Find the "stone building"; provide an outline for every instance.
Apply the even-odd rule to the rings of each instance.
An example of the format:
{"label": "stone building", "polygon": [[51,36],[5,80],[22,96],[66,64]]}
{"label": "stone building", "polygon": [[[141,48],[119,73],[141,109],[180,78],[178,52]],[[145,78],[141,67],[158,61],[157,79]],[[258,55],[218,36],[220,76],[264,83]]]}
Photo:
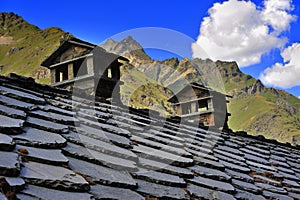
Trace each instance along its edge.
{"label": "stone building", "polygon": [[216,91],[215,91],[195,82],[188,85],[181,90],[175,95],[168,100],[168,101],[172,103],[174,108],[176,112],[176,115],[180,117],[184,120],[193,123],[197,123],[199,122],[205,126],[212,127],[219,129],[228,129],[227,120],[230,115],[227,111],[227,105],[229,96]]}
{"label": "stone building", "polygon": [[43,61],[42,66],[47,67],[51,72],[51,85],[63,88],[70,89],[76,88],[87,93],[108,99],[112,98],[116,100],[120,100],[120,86],[122,83],[120,80],[120,67],[123,63],[129,61],[125,58],[115,54],[106,52],[103,48],[79,39],[73,37],[69,37],[62,40],[60,45],[47,59]]}

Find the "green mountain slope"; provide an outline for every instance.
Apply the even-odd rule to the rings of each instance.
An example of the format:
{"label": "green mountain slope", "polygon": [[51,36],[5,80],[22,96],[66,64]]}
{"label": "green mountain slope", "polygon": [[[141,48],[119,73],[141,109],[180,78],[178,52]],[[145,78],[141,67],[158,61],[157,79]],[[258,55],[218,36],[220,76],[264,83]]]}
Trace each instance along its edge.
{"label": "green mountain slope", "polygon": [[57,28],[49,28],[42,30],[37,27],[26,22],[24,19],[13,13],[0,13],[0,74],[6,74],[12,72],[14,72],[22,75],[31,76],[37,79],[38,82],[45,83],[49,83],[49,72],[46,68],[40,67],[41,62],[56,48],[59,44],[61,36],[65,33],[61,29]]}
{"label": "green mountain slope", "polygon": [[[243,130],[253,134],[258,134],[284,142],[291,142],[300,144],[300,100],[292,95],[280,90],[265,87],[261,82],[248,75],[241,72],[235,62],[227,62],[196,59],[190,60],[186,58],[179,60],[176,58],[172,58],[161,61],[154,60],[149,57],[142,48],[131,36],[119,42],[109,40],[101,46],[109,51],[123,55],[130,59],[130,63],[122,67],[122,80],[124,84],[121,88],[122,100],[125,104],[142,108],[150,108],[158,111],[164,114],[173,114],[172,106],[165,101],[169,98],[186,84],[195,81],[200,82],[209,87],[230,94],[233,98],[228,106],[229,111],[232,115],[229,119],[229,125],[234,131]],[[0,13],[0,74],[6,74],[12,72],[27,76],[33,77],[43,83],[49,83],[49,71],[39,65],[43,60],[52,53],[55,48],[59,45],[61,38],[65,33],[60,28],[50,28],[42,30],[35,26],[28,23],[20,17],[12,13]]]}

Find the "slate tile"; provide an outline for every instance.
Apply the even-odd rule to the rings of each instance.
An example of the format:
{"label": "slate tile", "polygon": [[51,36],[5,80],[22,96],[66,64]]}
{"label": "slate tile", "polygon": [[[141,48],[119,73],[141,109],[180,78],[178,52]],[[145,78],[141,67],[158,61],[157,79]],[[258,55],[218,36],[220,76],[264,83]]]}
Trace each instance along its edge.
{"label": "slate tile", "polygon": [[[265,148],[268,148],[267,145],[261,146],[258,144],[252,144],[256,146],[249,145],[245,146],[245,148],[250,150],[254,152],[256,152],[260,154],[268,156],[269,154],[270,156],[270,151]],[[262,149],[263,146],[265,149]]]}
{"label": "slate tile", "polygon": [[200,157],[194,157],[194,160],[196,164],[207,167],[217,169],[223,171],[224,171],[225,168],[224,165],[217,161],[215,161],[207,159]]}
{"label": "slate tile", "polygon": [[217,159],[214,155],[212,155],[198,151],[190,149],[191,148],[185,148],[186,151],[192,154],[193,154],[193,156],[205,158],[213,161],[218,161],[218,157]]}
{"label": "slate tile", "polygon": [[64,148],[63,149],[63,153],[66,155],[76,158],[84,160],[109,167],[120,170],[137,171],[136,162],[116,157],[101,153],[97,151],[92,150],[85,147],[84,147],[70,143],[68,143],[68,145]]}
{"label": "slate tile", "polygon": [[279,194],[267,191],[263,191],[263,196],[264,196],[269,199],[273,199],[286,200],[294,200],[294,199],[286,195]]}
{"label": "slate tile", "polygon": [[61,189],[69,191],[87,191],[91,188],[90,187],[88,183],[83,177],[76,174],[72,171],[68,169],[61,167],[33,162],[26,162],[28,163],[23,163],[24,167],[21,172],[21,177],[25,179],[26,182],[35,185],[45,186],[47,187]]}
{"label": "slate tile", "polygon": [[12,151],[15,147],[15,143],[11,137],[7,135],[1,134],[0,132],[0,150],[3,151]]}
{"label": "slate tile", "polygon": [[295,173],[292,169],[291,170],[289,166],[288,168],[286,167],[276,166],[276,169],[280,171],[281,172],[287,173],[293,175],[295,175]]}
{"label": "slate tile", "polygon": [[121,136],[130,137],[131,135],[131,134],[128,130],[119,128],[119,127],[114,126],[107,124],[101,123],[98,121],[86,119],[79,117],[81,118],[79,118],[82,123],[93,127],[96,128],[100,128],[105,131],[116,134]]}
{"label": "slate tile", "polygon": [[133,133],[135,137],[139,137],[136,139],[140,139],[141,140],[140,138],[151,140],[151,141],[161,143],[159,144],[164,144],[169,146],[178,147],[176,148],[181,148],[183,147],[183,143],[184,142],[180,143],[176,141],[173,141],[169,139],[160,137],[156,135],[150,133],[142,132],[135,132]]}
{"label": "slate tile", "polygon": [[225,199],[228,200],[236,200],[236,198],[230,194],[229,194],[223,192],[215,191],[213,194],[214,199],[225,200]]}
{"label": "slate tile", "polygon": [[255,184],[249,183],[235,179],[232,179],[232,185],[236,188],[241,189],[239,190],[244,190],[254,194],[259,194],[261,193],[261,189],[254,185]]}
{"label": "slate tile", "polygon": [[282,172],[279,172],[280,175],[285,178],[288,179],[296,181],[299,181],[299,178],[295,175],[294,175],[287,173],[280,171]]}
{"label": "slate tile", "polygon": [[175,187],[167,186],[150,182],[148,182],[143,180],[137,179],[138,186],[137,190],[138,192],[151,197],[156,197],[160,199],[171,199],[184,200],[188,200],[189,198],[188,194],[181,188],[179,187]]}
{"label": "slate tile", "polygon": [[27,117],[26,122],[26,124],[30,125],[31,127],[36,128],[47,131],[52,132],[58,133],[60,134],[64,134],[68,133],[69,129],[68,126],[53,122],[32,117]]}
{"label": "slate tile", "polygon": [[84,125],[80,124],[75,127],[74,130],[75,131],[84,135],[107,142],[111,142],[121,147],[130,148],[131,146],[131,141],[126,137],[110,133],[105,131],[101,129],[98,129]]}
{"label": "slate tile", "polygon": [[300,188],[300,186],[297,182],[292,180],[284,179],[282,182],[283,185],[287,187]]}
{"label": "slate tile", "polygon": [[11,188],[13,188],[14,191],[19,191],[23,189],[24,189],[25,185],[25,182],[22,178],[18,177],[5,177],[5,180]]}
{"label": "slate tile", "polygon": [[61,135],[54,133],[41,130],[33,128],[28,128],[28,127],[24,129],[25,131],[25,133],[18,135],[12,136],[16,141],[17,144],[23,144],[27,146],[41,147],[50,148],[60,148],[66,145],[67,141]]}
{"label": "slate tile", "polygon": [[5,106],[11,107],[16,109],[25,110],[32,110],[36,108],[37,106],[31,103],[27,103],[19,100],[17,100],[13,98],[8,97],[0,95],[0,101],[2,105],[7,105]]}
{"label": "slate tile", "polygon": [[191,144],[189,143],[185,143],[185,146],[190,149],[200,152],[207,154],[211,154],[210,155],[214,153],[212,151],[213,147],[212,145],[211,148],[204,147],[196,145]]}
{"label": "slate tile", "polygon": [[269,165],[270,163],[269,161],[263,158],[249,154],[245,153],[244,158],[247,160],[260,163],[260,164]]}
{"label": "slate tile", "polygon": [[246,165],[244,160],[242,163],[242,161],[231,158],[227,156],[222,155],[217,153],[214,153],[214,156],[220,160],[221,160],[234,164],[238,165],[242,167],[247,167],[247,163]]}
{"label": "slate tile", "polygon": [[296,199],[300,199],[300,194],[289,192],[288,195],[290,197]]}
{"label": "slate tile", "polygon": [[169,186],[180,187],[184,187],[186,186],[186,182],[181,178],[179,176],[173,175],[168,174],[151,170],[147,170],[145,169],[139,168],[139,171],[133,173],[133,176],[136,178],[144,180],[151,182]]}
{"label": "slate tile", "polygon": [[125,171],[117,170],[106,167],[81,160],[70,157],[68,157],[69,161],[69,165],[72,170],[76,172],[79,172],[90,178],[93,182],[117,187],[121,187],[130,188],[132,189],[137,187],[137,183],[136,182],[127,171]]}
{"label": "slate tile", "polygon": [[190,193],[193,198],[200,199],[209,200],[213,200],[214,198],[213,196],[214,190],[208,189],[204,187],[200,187],[196,185],[189,185],[188,184],[187,189]]}
{"label": "slate tile", "polygon": [[132,160],[137,161],[137,155],[135,154],[131,151],[127,149],[119,147],[111,143],[104,142],[100,140],[96,139],[83,135],[81,135],[79,134],[81,140],[84,145],[84,146],[99,152],[112,155],[112,156],[116,156],[121,158],[128,159]]}
{"label": "slate tile", "polygon": [[245,160],[242,156],[233,154],[234,153],[229,153],[223,150],[214,149],[214,152],[222,155],[228,158],[228,157],[232,159],[237,160],[240,162],[245,162]]}
{"label": "slate tile", "polygon": [[[236,148],[229,147],[224,145],[224,146],[219,145],[218,147],[213,150],[216,150],[221,151],[236,155],[237,156],[242,156],[245,154]],[[226,142],[225,143],[226,145]]]}
{"label": "slate tile", "polygon": [[70,125],[74,125],[75,123],[79,121],[79,120],[73,117],[66,115],[59,114],[55,113],[50,112],[52,111],[47,111],[47,112],[39,110],[35,110],[30,112],[29,115],[33,117],[46,120],[51,122],[55,122],[61,124]]}
{"label": "slate tile", "polygon": [[1,105],[0,106],[0,114],[3,115],[13,118],[24,119],[26,118],[26,113],[24,111],[9,107]]}
{"label": "slate tile", "polygon": [[168,163],[172,165],[183,167],[190,166],[194,163],[193,159],[188,158],[173,154],[160,150],[154,149],[146,146],[140,145],[136,146],[134,146],[133,151],[137,153],[139,157],[140,156],[146,158],[156,159],[165,163]]}
{"label": "slate tile", "polygon": [[230,180],[231,178],[231,177],[223,172],[218,170],[205,167],[196,165],[195,166],[188,168],[190,169],[197,174],[203,177],[205,177],[221,181],[225,181],[226,182]]}
{"label": "slate tile", "polygon": [[20,166],[18,156],[17,154],[12,152],[8,152],[0,151],[0,175],[7,176],[18,176],[20,172]]}
{"label": "slate tile", "polygon": [[133,135],[131,138],[131,139],[139,144],[140,144],[157,149],[165,151],[170,153],[187,157],[191,157],[193,156],[182,148],[174,147],[173,148],[172,144],[168,145],[163,144],[149,140],[150,139],[145,139],[141,137]]}
{"label": "slate tile", "polygon": [[250,161],[246,161],[246,163],[257,168],[258,168],[269,171],[276,171],[276,169],[272,166],[262,164]]}
{"label": "slate tile", "polygon": [[270,161],[271,165],[275,166],[279,166],[287,168],[291,168],[290,165],[289,165],[285,162],[287,161],[283,162],[276,160],[270,158],[269,163]]}
{"label": "slate tile", "polygon": [[271,179],[260,175],[255,175],[253,176],[256,182],[260,182],[275,186],[279,187],[283,187],[282,186],[281,182],[274,180]]}
{"label": "slate tile", "polygon": [[90,200],[92,199],[92,195],[88,193],[77,192],[63,191],[36,186],[28,184],[25,189],[26,190],[23,190],[21,194],[18,194],[18,197],[23,200],[33,200],[37,199],[50,200],[60,200],[64,199],[81,200]]}
{"label": "slate tile", "polygon": [[135,200],[144,200],[145,198],[139,194],[133,191],[128,189],[112,187],[108,186],[98,185],[94,185],[96,186],[91,186],[91,188],[90,192],[94,197],[96,200],[101,199],[107,199],[122,200],[126,199]]}
{"label": "slate tile", "polygon": [[235,198],[231,195],[223,192],[217,191],[216,191],[202,187],[201,187],[194,185],[188,185],[187,189],[191,194],[192,197],[196,199],[214,200],[224,200],[222,199],[231,200],[235,200]]}
{"label": "slate tile", "polygon": [[60,135],[68,141],[69,142],[73,142],[71,143],[77,144],[83,146],[84,146],[78,133],[77,133],[73,131],[69,131],[68,134],[62,134]]}
{"label": "slate tile", "polygon": [[255,184],[256,186],[268,191],[280,194],[282,194],[286,195],[287,193],[287,192],[284,188],[280,187],[273,186],[268,184],[256,182]]}
{"label": "slate tile", "polygon": [[249,173],[251,171],[248,167],[244,167],[239,165],[230,163],[223,160],[220,160],[220,163],[224,165],[226,168],[227,170],[227,168],[231,170],[240,172],[245,173]]}
{"label": "slate tile", "polygon": [[225,172],[227,174],[233,178],[236,179],[246,182],[251,183],[255,182],[254,181],[254,179],[250,176],[247,174],[235,171],[228,169],[226,169]]}
{"label": "slate tile", "polygon": [[40,109],[46,112],[50,112],[60,114],[67,116],[74,117],[77,115],[76,112],[64,109],[54,106],[47,104],[48,105],[40,106],[39,107]]}
{"label": "slate tile", "polygon": [[284,157],[275,155],[276,154],[271,154],[270,157],[270,159],[274,159],[274,160],[282,162],[286,162],[286,159]]}
{"label": "slate tile", "polygon": [[159,162],[160,161],[151,160],[140,157],[139,160],[139,165],[145,168],[157,171],[163,172],[174,175],[178,175],[180,177],[189,178],[193,177],[193,174],[190,169],[173,166],[167,163]]}
{"label": "slate tile", "polygon": [[251,150],[246,148],[241,148],[239,149],[245,153],[252,154],[252,155],[260,157],[268,160],[269,158],[269,154],[262,154],[256,151]]}
{"label": "slate tile", "polygon": [[24,121],[20,119],[17,119],[1,115],[0,116],[0,122],[1,120],[0,129],[0,133],[9,134],[18,134],[22,133],[23,129],[23,127]]}
{"label": "slate tile", "polygon": [[29,93],[14,89],[8,88],[9,87],[0,86],[0,92],[6,96],[7,96],[23,101],[36,104],[42,104],[40,105],[46,104],[46,103],[45,99]]}
{"label": "slate tile", "polygon": [[17,152],[19,148],[26,149],[28,152],[28,154],[21,154],[23,158],[24,157],[28,160],[37,162],[42,163],[54,165],[66,165],[68,164],[68,160],[61,152],[61,150],[53,149],[48,149],[36,148],[25,146],[17,145],[16,150]]}
{"label": "slate tile", "polygon": [[214,148],[216,144],[214,142],[207,140],[199,140],[199,137],[198,139],[194,138],[195,139],[191,138],[187,138],[189,137],[187,136],[183,139],[185,139],[185,144],[187,144],[187,143],[195,145],[201,147],[209,149],[213,149]]}
{"label": "slate tile", "polygon": [[149,130],[149,133],[154,134],[154,135],[162,137],[170,140],[179,142],[180,143],[184,142],[184,139],[179,136],[183,136],[182,134],[176,131],[172,131],[168,129],[164,128],[163,129],[168,133],[165,133],[161,131],[159,131],[152,129]]}
{"label": "slate tile", "polygon": [[234,188],[231,184],[224,182],[217,181],[215,180],[202,177],[198,176],[199,177],[195,177],[192,179],[188,179],[188,181],[196,185],[209,188],[213,190],[221,191],[229,193],[234,193],[235,189]]}
{"label": "slate tile", "polygon": [[239,200],[267,200],[261,195],[257,195],[241,190],[237,190],[237,193],[235,194],[235,198]]}

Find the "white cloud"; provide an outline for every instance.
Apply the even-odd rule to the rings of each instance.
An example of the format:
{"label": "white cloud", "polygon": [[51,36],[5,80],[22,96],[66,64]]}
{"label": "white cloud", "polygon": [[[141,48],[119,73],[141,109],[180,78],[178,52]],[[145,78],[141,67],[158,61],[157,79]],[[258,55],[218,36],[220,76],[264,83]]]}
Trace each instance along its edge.
{"label": "white cloud", "polygon": [[[264,0],[264,8],[258,8],[255,4],[250,1],[229,0],[222,3],[215,3],[212,8],[209,9],[209,16],[204,18],[201,24],[200,33],[196,42],[192,45],[193,53],[193,57],[207,58],[208,55],[211,60],[237,61],[242,68],[253,64],[259,63],[262,55],[275,48],[281,48],[286,44],[287,39],[281,36],[282,32],[289,30],[290,24],[296,18],[289,13],[293,8],[291,0]],[[200,52],[201,48],[205,51],[207,55]]]}
{"label": "white cloud", "polygon": [[265,84],[267,85],[279,87],[284,88],[290,88],[296,86],[300,86],[300,56],[299,58],[300,52],[300,43],[294,43],[294,44],[285,49],[281,54],[282,57],[284,61],[284,63],[277,63],[270,68],[267,68],[260,76],[261,81]]}

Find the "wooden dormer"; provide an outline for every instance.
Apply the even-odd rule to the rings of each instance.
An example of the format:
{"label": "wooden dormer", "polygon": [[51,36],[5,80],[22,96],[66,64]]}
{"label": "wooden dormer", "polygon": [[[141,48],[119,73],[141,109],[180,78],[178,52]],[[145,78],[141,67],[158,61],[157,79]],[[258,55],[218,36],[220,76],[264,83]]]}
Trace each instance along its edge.
{"label": "wooden dormer", "polygon": [[50,69],[51,77],[51,85],[68,89],[73,89],[73,87],[87,91],[87,93],[108,99],[112,97],[112,93],[119,93],[122,82],[120,80],[120,67],[124,61],[129,61],[123,57],[106,51],[102,48],[93,44],[81,40],[73,37],[67,39],[62,41],[60,46],[41,64],[49,69]]}

